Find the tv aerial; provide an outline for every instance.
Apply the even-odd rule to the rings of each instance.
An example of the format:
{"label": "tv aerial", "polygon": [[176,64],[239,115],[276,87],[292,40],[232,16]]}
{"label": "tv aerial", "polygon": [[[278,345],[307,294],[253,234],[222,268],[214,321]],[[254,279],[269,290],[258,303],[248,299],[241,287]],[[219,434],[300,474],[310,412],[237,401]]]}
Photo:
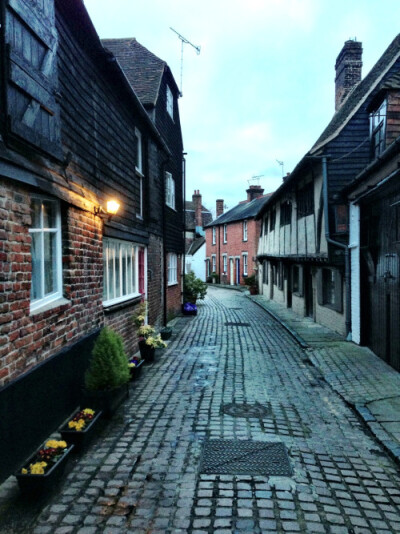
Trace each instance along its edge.
{"label": "tv aerial", "polygon": [[197,46],[192,43],[171,27],[169,28],[178,36],[181,41],[181,62],[180,83],[180,94],[181,98],[183,96],[182,89],[183,67],[183,58],[184,44],[188,44],[193,47],[196,51],[197,55],[199,55],[201,50],[201,46]]}
{"label": "tv aerial", "polygon": [[249,182],[258,182],[261,180],[259,179],[263,177],[266,175],[254,175],[249,179],[247,180],[248,182],[249,187],[252,184]]}

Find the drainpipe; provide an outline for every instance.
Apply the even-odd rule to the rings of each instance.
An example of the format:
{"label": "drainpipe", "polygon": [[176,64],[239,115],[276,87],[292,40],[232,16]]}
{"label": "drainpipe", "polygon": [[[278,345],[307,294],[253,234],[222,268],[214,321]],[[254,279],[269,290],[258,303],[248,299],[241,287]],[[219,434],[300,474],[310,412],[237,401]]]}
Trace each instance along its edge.
{"label": "drainpipe", "polygon": [[184,279],[186,272],[186,158],[187,152],[182,152],[182,162],[183,184],[183,207],[182,211],[183,217],[183,254],[182,256],[183,266],[181,266],[181,271],[183,275],[181,282],[181,306],[183,303],[184,283]]}
{"label": "drainpipe", "polygon": [[351,296],[350,273],[350,257],[348,245],[334,240],[330,236],[329,222],[328,205],[328,183],[327,160],[327,156],[322,156],[323,184],[323,193],[324,215],[325,239],[326,237],[327,242],[337,247],[344,249],[345,257],[345,280],[346,302],[346,313],[345,320],[347,339],[350,342],[352,338],[351,329]]}

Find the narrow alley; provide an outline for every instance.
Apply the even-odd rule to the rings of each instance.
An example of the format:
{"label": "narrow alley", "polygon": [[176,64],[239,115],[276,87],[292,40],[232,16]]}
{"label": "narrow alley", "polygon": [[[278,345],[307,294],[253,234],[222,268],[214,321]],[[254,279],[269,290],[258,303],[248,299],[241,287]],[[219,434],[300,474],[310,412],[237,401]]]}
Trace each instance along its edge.
{"label": "narrow alley", "polygon": [[139,380],[132,385],[129,399],[84,453],[76,457],[59,487],[38,508],[20,499],[15,481],[8,481],[0,493],[0,505],[3,517],[2,533],[65,534],[179,533],[204,534],[301,532],[343,534],[400,533],[400,469],[375,439],[361,419],[328,384],[309,359],[307,353],[271,316],[240,292],[210,287],[206,299],[199,304],[198,316],[179,318],[168,347],[154,364],[147,364]]}

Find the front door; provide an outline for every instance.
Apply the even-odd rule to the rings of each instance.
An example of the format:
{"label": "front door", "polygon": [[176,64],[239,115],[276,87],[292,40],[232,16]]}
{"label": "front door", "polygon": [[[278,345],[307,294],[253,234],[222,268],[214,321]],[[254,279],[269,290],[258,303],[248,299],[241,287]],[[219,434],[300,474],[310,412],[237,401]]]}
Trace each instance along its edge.
{"label": "front door", "polygon": [[238,258],[236,258],[236,285],[240,285],[240,259]]}
{"label": "front door", "polygon": [[234,285],[234,262],[233,258],[230,258],[230,285]]}
{"label": "front door", "polygon": [[361,208],[361,242],[362,248],[361,277],[362,286],[361,297],[361,310],[362,342],[367,344],[372,351],[400,372],[400,214],[400,195],[398,191],[388,195],[364,204]]}

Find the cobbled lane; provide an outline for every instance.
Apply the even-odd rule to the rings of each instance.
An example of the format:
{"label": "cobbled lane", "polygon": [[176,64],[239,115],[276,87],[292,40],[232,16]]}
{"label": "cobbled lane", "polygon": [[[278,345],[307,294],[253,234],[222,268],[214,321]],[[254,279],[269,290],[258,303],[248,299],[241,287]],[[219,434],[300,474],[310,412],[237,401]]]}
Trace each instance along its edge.
{"label": "cobbled lane", "polygon": [[[398,467],[368,432],[357,416],[330,387],[311,363],[306,354],[277,322],[240,292],[211,287],[196,317],[179,319],[183,325],[157,363],[146,366],[138,382],[134,383],[129,400],[89,449],[76,459],[65,480],[38,516],[31,520],[26,532],[59,534],[184,533],[285,533],[384,534],[400,532],[400,475]],[[291,472],[268,475],[249,473],[258,454],[250,449],[242,458],[240,473],[226,473],[231,461],[223,453],[217,462],[221,471],[210,469],[209,446],[226,439],[226,451],[237,442],[282,446],[287,451]],[[285,471],[285,455],[270,462]]]}

